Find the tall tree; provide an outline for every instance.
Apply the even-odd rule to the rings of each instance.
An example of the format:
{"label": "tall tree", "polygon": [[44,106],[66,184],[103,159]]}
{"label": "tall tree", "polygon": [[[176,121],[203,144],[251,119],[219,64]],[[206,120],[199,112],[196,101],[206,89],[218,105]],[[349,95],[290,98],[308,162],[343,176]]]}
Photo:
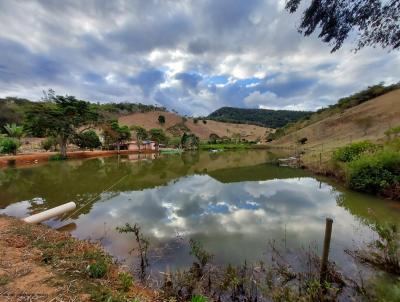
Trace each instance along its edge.
{"label": "tall tree", "polygon": [[139,152],[143,140],[147,139],[148,135],[146,129],[140,126],[131,126],[131,128],[130,129],[134,131],[136,135],[136,140]]}
{"label": "tall tree", "polygon": [[26,112],[24,129],[29,133],[42,133],[43,135],[56,137],[58,139],[60,147],[60,152],[63,157],[67,157],[67,147],[69,140],[76,136],[77,134],[95,126],[95,125],[99,120],[99,114],[91,109],[89,102],[76,99],[74,96],[57,96],[49,92],[47,100],[34,106]]}
{"label": "tall tree", "polygon": [[124,126],[120,126],[116,120],[112,120],[107,123],[103,126],[103,134],[105,142],[105,144],[109,145],[112,144],[116,144],[118,152],[120,149],[120,145],[125,141],[130,139],[131,137],[131,133],[129,127],[125,125]]}
{"label": "tall tree", "polygon": [[166,143],[167,141],[167,137],[165,133],[162,129],[154,128],[152,129],[150,129],[149,133],[150,139],[154,141],[158,144],[162,143]]}
{"label": "tall tree", "polygon": [[[339,49],[352,31],[356,32],[358,36],[356,51],[366,46],[380,46],[383,48],[400,49],[400,0],[311,0],[309,6],[304,10],[299,28],[299,32],[305,36],[309,36],[319,28],[319,37],[322,41],[333,45],[331,53]],[[303,0],[286,0],[286,9],[291,13],[297,12]]]}

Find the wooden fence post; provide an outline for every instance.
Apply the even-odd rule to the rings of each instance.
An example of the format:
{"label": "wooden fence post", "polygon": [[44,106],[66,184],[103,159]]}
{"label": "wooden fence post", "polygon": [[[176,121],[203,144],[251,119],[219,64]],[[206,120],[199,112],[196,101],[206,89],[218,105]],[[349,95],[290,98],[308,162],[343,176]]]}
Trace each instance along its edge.
{"label": "wooden fence post", "polygon": [[333,219],[331,218],[326,218],[326,224],[324,240],[323,251],[321,263],[320,282],[322,284],[326,281],[327,273],[327,268],[328,260],[330,245],[332,229]]}

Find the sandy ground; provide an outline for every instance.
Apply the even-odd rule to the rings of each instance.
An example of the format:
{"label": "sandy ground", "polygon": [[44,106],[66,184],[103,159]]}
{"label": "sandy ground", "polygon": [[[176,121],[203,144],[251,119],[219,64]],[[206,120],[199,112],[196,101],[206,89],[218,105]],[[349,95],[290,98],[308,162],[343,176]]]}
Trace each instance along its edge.
{"label": "sandy ground", "polygon": [[[75,261],[89,252],[98,252],[101,248],[86,241],[80,241],[71,238],[67,232],[59,232],[40,225],[28,225],[19,220],[0,215],[0,301],[92,301],[88,288],[98,286],[107,287],[116,293],[118,288],[118,273],[119,269],[117,265],[111,263],[107,275],[102,279],[90,279],[85,273],[86,261],[78,262]],[[140,297],[140,301],[155,301],[155,293],[135,283],[125,295],[131,297]],[[41,239],[49,246],[61,246],[65,243],[71,249],[61,248],[55,252],[58,261],[50,264],[43,261],[45,255],[50,251],[34,243]]]}
{"label": "sandy ground", "polygon": [[[155,112],[136,113],[119,118],[119,122],[124,125],[132,126],[133,125],[140,125],[148,130],[152,128],[161,128],[171,135],[171,127],[184,124],[189,130],[201,139],[209,139],[210,134],[214,133],[221,137],[231,137],[236,134],[240,134],[241,138],[249,140],[255,140],[259,139],[264,140],[267,135],[272,131],[272,129],[253,125],[226,123],[224,123],[211,120],[206,120],[205,124],[201,119],[195,124],[193,119],[189,118],[185,120],[180,116],[174,113],[169,112],[153,111]],[[165,125],[160,125],[158,121],[158,115],[164,115],[166,120]]]}

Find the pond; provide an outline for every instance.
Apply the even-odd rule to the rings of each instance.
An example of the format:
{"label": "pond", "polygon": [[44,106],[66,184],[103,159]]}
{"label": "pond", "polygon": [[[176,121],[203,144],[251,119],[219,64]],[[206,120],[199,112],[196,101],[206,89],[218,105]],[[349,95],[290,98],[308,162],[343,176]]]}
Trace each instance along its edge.
{"label": "pond", "polygon": [[115,228],[127,223],[140,225],[145,236],[149,238],[151,247],[150,256],[151,268],[153,272],[189,267],[193,260],[189,252],[188,239],[192,238],[202,243],[205,249],[214,254],[214,262],[220,264],[254,262],[263,259],[270,243],[274,241],[291,251],[312,246],[320,253],[324,234],[325,218],[330,216],[334,219],[330,258],[348,270],[352,269],[344,250],[368,242],[376,236],[370,227],[377,222],[398,222],[400,217],[400,209],[393,203],[374,197],[350,191],[324,178],[318,178],[306,171],[276,166],[268,163],[278,155],[262,150],[244,150],[240,151],[212,153],[202,152],[160,156],[150,155],[135,155],[44,163],[34,166],[0,170],[0,213],[22,217],[71,201],[76,202],[78,210],[63,217],[45,222],[50,226],[69,231],[74,236],[81,239],[99,240],[106,250],[130,266],[136,259],[130,253],[135,244],[132,234],[119,234]]}

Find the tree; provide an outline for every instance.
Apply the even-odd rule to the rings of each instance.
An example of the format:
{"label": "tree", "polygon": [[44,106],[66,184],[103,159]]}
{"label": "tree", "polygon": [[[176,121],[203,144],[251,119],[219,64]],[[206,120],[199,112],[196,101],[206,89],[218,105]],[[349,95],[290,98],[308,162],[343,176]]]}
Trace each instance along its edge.
{"label": "tree", "polygon": [[136,139],[139,152],[140,150],[140,149],[142,141],[148,138],[148,134],[145,128],[144,128],[140,126],[131,126],[131,128],[130,129],[134,131],[136,134]]}
{"label": "tree", "polygon": [[99,120],[100,116],[97,112],[91,109],[90,103],[85,101],[76,99],[74,96],[57,96],[50,90],[46,101],[38,104],[27,111],[25,117],[25,123],[24,127],[26,131],[32,134],[39,132],[47,136],[52,136],[57,138],[59,142],[61,156],[65,158],[67,157],[67,148],[68,142],[78,134],[90,128],[94,127]]}
{"label": "tree", "polygon": [[220,138],[217,134],[213,133],[212,132],[209,136],[209,142],[213,144],[216,144],[218,139]]}
{"label": "tree", "polygon": [[165,124],[166,120],[164,115],[159,115],[158,117],[158,121],[161,125]]}
{"label": "tree", "polygon": [[304,137],[298,140],[298,142],[299,144],[304,145],[308,140],[308,138]]}
{"label": "tree", "polygon": [[92,150],[101,146],[101,143],[99,137],[95,131],[93,130],[87,130],[77,135],[74,140],[74,143],[81,148],[85,149],[87,148],[91,150]]}
{"label": "tree", "polygon": [[17,124],[14,123],[10,124],[6,124],[4,127],[5,130],[9,137],[15,138],[19,140],[20,140],[21,136],[22,138],[23,132],[23,126],[18,126]]}
{"label": "tree", "polygon": [[[380,46],[384,48],[398,49],[400,46],[400,25],[399,21],[400,11],[400,0],[344,0],[340,1],[330,0],[312,0],[309,6],[305,9],[298,29],[304,36],[308,36],[318,29],[320,30],[319,35],[323,42],[333,44],[332,53],[339,49],[352,31],[357,31],[358,37],[356,51],[366,46]],[[287,0],[285,9],[292,13],[296,12],[300,6],[301,0]]]}
{"label": "tree", "polygon": [[129,127],[125,125],[124,126],[120,126],[116,120],[113,120],[103,125],[103,132],[104,140],[106,145],[116,144],[118,152],[120,149],[120,145],[125,141],[131,138],[131,133]]}
{"label": "tree", "polygon": [[182,148],[187,149],[197,149],[199,145],[199,139],[196,135],[192,134],[187,134],[186,132],[182,135],[181,140],[181,142]]}
{"label": "tree", "polygon": [[162,129],[154,128],[152,129],[150,129],[149,134],[150,139],[154,141],[158,144],[162,143],[166,143],[168,141],[167,137],[165,133]]}

